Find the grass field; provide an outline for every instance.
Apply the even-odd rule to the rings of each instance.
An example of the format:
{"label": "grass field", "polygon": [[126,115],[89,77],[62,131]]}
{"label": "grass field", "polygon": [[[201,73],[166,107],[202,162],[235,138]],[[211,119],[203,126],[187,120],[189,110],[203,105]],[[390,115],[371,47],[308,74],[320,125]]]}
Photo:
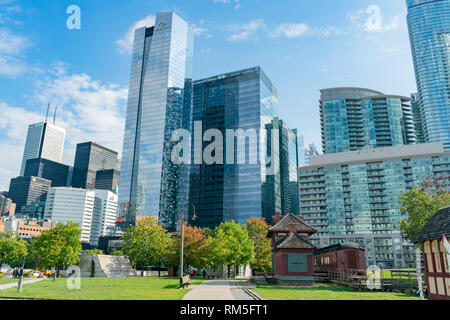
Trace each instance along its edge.
{"label": "grass field", "polygon": [[[81,290],[70,290],[66,288],[66,279],[46,280],[36,283],[23,286],[23,293],[18,293],[15,288],[0,291],[0,297],[7,298],[21,297],[26,298],[56,299],[59,300],[65,299],[70,300],[180,300],[191,290],[182,290],[178,289],[178,278],[172,278],[144,277],[146,278],[81,278]],[[198,284],[203,281],[198,279],[193,279],[193,284]]]}
{"label": "grass field", "polygon": [[389,292],[364,292],[355,291],[346,287],[332,284],[318,284],[314,287],[284,287],[276,285],[258,285],[254,291],[258,293],[260,296],[269,300],[420,300],[418,296],[409,295]]}
{"label": "grass field", "polygon": [[7,284],[19,281],[17,279],[13,279],[9,278],[10,279],[0,279],[0,285]]}

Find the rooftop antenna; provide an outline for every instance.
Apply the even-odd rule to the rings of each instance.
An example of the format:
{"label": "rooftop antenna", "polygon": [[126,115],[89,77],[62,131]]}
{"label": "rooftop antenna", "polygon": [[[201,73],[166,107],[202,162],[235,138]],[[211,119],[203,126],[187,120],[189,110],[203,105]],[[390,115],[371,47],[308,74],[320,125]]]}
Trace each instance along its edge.
{"label": "rooftop antenna", "polygon": [[56,115],[58,107],[56,105],[55,108],[53,121],[54,126],[55,125],[56,119]]}
{"label": "rooftop antenna", "polygon": [[50,105],[50,103],[48,103],[47,111],[46,114],[46,118],[45,122],[47,123],[49,111]]}

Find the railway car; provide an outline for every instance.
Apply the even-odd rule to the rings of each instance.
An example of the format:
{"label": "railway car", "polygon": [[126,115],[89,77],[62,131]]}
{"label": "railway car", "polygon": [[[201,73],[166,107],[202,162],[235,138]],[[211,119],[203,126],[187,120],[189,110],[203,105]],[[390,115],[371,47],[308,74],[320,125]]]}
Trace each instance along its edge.
{"label": "railway car", "polygon": [[330,270],[340,270],[344,269],[351,270],[367,270],[365,249],[360,247],[359,244],[347,243],[345,244],[337,244],[322,248],[314,251],[314,267],[316,273],[328,272]]}

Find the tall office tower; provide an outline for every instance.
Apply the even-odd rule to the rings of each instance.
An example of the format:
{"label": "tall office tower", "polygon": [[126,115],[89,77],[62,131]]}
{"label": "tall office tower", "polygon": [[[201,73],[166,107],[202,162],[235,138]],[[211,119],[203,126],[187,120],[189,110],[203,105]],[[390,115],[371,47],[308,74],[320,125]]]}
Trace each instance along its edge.
{"label": "tall office tower", "polygon": [[423,121],[425,141],[430,142],[442,141],[446,150],[450,150],[450,0],[407,0],[408,13],[407,17],[411,47],[420,104],[420,111]]}
{"label": "tall office tower", "polygon": [[192,95],[192,76],[193,34],[189,25],[174,13],[170,12],[157,13],[155,27],[137,29],[135,32],[128,103],[125,128],[119,187],[119,219],[122,228],[135,224],[136,216],[157,216],[161,224],[171,231],[175,229],[181,212],[185,206],[188,195],[188,167],[184,165],[178,166],[171,161],[171,153],[173,144],[170,140],[174,130],[183,128],[189,129]]}
{"label": "tall office tower", "polygon": [[51,187],[63,187],[67,186],[67,183],[69,171],[69,166],[56,162],[40,158],[36,158],[27,160],[25,169],[24,176],[33,176],[49,180],[51,181]]}
{"label": "tall office tower", "polygon": [[412,112],[409,97],[386,95],[380,92],[368,89],[356,88],[332,88],[321,90],[320,106],[323,152],[328,153],[346,152],[365,149],[412,144],[416,143],[416,137]]}
{"label": "tall office tower", "polygon": [[95,189],[96,172],[101,170],[116,169],[118,158],[118,154],[117,152],[100,145],[93,142],[85,142],[77,145],[74,166],[72,180],[72,188],[91,189]]}
{"label": "tall office tower", "polygon": [[412,95],[411,93],[411,107],[412,109],[416,133],[417,143],[425,143],[424,130],[423,120],[422,117],[420,107],[420,103],[419,98],[417,93],[413,93]]}
{"label": "tall office tower", "polygon": [[279,119],[279,129],[280,131],[279,136],[280,140],[279,144],[280,152],[279,150],[280,158],[280,178],[281,200],[281,214],[284,215],[291,213],[297,216],[299,213],[299,199],[298,178],[298,174],[297,170],[299,166],[299,146],[297,130],[295,129],[289,129],[285,122]]}
{"label": "tall office tower", "polygon": [[51,186],[51,181],[37,177],[29,177],[18,177],[11,180],[9,190],[9,197],[16,205],[16,212],[22,212],[22,206],[32,205],[38,203],[44,203],[46,200],[47,191]]}
{"label": "tall office tower", "polygon": [[48,192],[44,215],[44,219],[50,220],[54,223],[66,223],[70,221],[75,223],[79,223],[82,232],[81,235],[81,242],[90,243],[91,228],[94,212],[95,190],[87,190],[62,187],[50,188]]}
{"label": "tall office tower", "polygon": [[98,241],[100,237],[105,236],[111,234],[111,230],[114,230],[116,223],[116,219],[118,199],[116,194],[108,190],[95,190],[95,196],[93,212],[91,229],[90,238],[90,244],[94,246],[98,246]]}
{"label": "tall office tower", "polygon": [[60,163],[62,159],[65,137],[65,129],[59,127],[46,121],[30,125],[28,129],[20,173],[20,176],[23,176],[27,160],[37,158],[41,158]]}
{"label": "tall office tower", "polygon": [[[278,108],[277,90],[259,66],[231,73],[223,74],[194,82],[193,122],[195,127],[193,138],[201,131],[205,133],[210,129],[217,129],[224,134],[224,158],[229,154],[231,159],[224,159],[224,164],[211,164],[194,162],[191,166],[190,193],[189,202],[195,206],[197,218],[194,222],[199,227],[214,227],[225,221],[235,221],[244,225],[250,217],[263,217],[270,220],[275,211],[281,212],[280,184],[280,174],[261,161],[260,154],[263,148],[267,149],[267,154],[272,156],[274,164],[279,166],[279,149],[278,140],[271,142],[270,130],[261,144],[260,133],[261,129],[279,129],[277,116]],[[195,153],[201,153],[211,142],[204,142],[196,146],[195,140],[192,144]],[[227,130],[233,130],[235,138],[228,139]]]}
{"label": "tall office tower", "polygon": [[402,237],[396,224],[400,219],[407,220],[399,208],[399,194],[419,185],[428,176],[447,177],[447,183],[450,183],[450,152],[444,152],[443,143],[430,143],[345,152],[312,157],[310,166],[299,168],[300,212],[308,224],[319,230],[311,239],[312,242],[319,247],[346,242],[358,243],[366,248],[367,265],[377,265],[384,269],[410,267],[415,267],[414,246]]}

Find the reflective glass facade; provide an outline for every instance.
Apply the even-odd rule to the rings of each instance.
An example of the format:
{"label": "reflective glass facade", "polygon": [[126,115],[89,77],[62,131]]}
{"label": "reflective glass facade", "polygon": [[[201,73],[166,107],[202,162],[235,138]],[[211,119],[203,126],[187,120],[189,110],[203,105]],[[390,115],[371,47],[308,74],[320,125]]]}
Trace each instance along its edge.
{"label": "reflective glass facade", "polygon": [[[259,134],[261,129],[270,128],[275,121],[278,126],[277,114],[278,110],[277,90],[262,69],[258,67],[224,74],[194,82],[193,107],[193,123],[201,120],[203,133],[210,129],[218,129],[225,135],[227,129],[232,130],[242,129],[243,131],[254,130],[257,137],[257,148],[251,146],[249,138],[245,138],[245,154],[238,154],[237,137],[235,141],[234,158],[233,165],[224,160],[225,164],[195,164],[191,165],[190,192],[190,202],[195,205],[197,218],[194,223],[199,226],[212,228],[224,221],[233,220],[244,225],[250,217],[271,217],[276,210],[281,211],[281,201],[279,187],[279,173],[275,177],[267,174],[267,165],[260,162],[261,142],[269,155],[271,150],[266,147],[266,143],[272,147],[276,158],[279,154],[278,140],[272,144],[269,138],[261,141]],[[251,164],[250,159],[255,155],[258,160],[256,164]],[[227,154],[228,142],[224,141],[224,155]],[[238,164],[238,159],[245,156],[245,164]],[[202,146],[203,150],[209,143],[204,142]],[[195,152],[195,142],[191,144]],[[275,189],[274,183],[278,183]]]}
{"label": "reflective glass facade", "polygon": [[182,128],[189,128],[190,108],[191,107],[193,38],[192,31],[186,22],[172,12],[158,13],[154,27],[137,29],[135,33],[128,102],[119,188],[119,217],[122,222],[122,228],[135,223],[136,216],[157,216],[162,224],[169,230],[176,228],[176,222],[188,196],[187,187],[188,168],[174,165],[170,160],[172,145],[170,139],[174,130]]}
{"label": "reflective glass facade", "polygon": [[420,110],[423,121],[423,128],[425,140],[429,142],[442,141],[446,150],[450,150],[450,0],[407,0],[408,14],[408,25],[413,59],[420,104]]}
{"label": "reflective glass facade", "polygon": [[[322,246],[343,242],[357,242],[366,246],[368,266],[376,264],[384,268],[411,267],[415,265],[412,246],[402,239],[395,223],[408,217],[403,216],[399,208],[399,194],[419,184],[425,178],[429,175],[450,177],[450,153],[445,153],[441,144],[424,153],[422,148],[430,144],[388,148],[345,153],[329,158],[331,156],[319,156],[312,159],[313,163],[310,167],[304,167],[299,169],[300,201],[301,213],[310,225],[319,230],[313,237],[315,244]],[[316,165],[318,159],[329,159],[326,163]]]}
{"label": "reflective glass facade", "polygon": [[334,88],[321,90],[321,98],[320,102],[323,151],[323,153],[335,153],[374,148],[412,144],[416,143],[415,125],[409,97],[386,95],[373,90],[356,88]]}

